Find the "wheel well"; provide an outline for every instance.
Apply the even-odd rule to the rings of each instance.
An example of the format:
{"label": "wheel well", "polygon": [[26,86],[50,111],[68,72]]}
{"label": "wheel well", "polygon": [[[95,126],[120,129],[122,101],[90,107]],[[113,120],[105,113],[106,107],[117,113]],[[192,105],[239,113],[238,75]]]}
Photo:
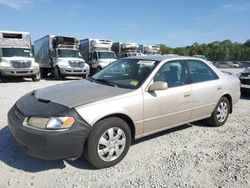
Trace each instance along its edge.
{"label": "wheel well", "polygon": [[135,138],[135,126],[132,120],[129,116],[122,114],[114,114],[106,116],[99,120],[100,121],[107,118],[114,117],[120,118],[125,121],[128,125],[131,131],[133,141]]}
{"label": "wheel well", "polygon": [[232,113],[233,106],[232,105],[232,99],[230,95],[228,94],[224,94],[226,95],[223,95],[224,98],[225,96],[228,100],[230,104],[230,113]]}

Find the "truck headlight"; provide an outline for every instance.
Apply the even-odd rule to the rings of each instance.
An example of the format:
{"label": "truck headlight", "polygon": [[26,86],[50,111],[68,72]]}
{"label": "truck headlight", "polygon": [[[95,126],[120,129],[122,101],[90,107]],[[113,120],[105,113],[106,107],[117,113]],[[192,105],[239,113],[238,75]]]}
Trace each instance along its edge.
{"label": "truck headlight", "polygon": [[60,61],[56,64],[61,68],[69,68],[70,66],[68,62]]}
{"label": "truck headlight", "polygon": [[35,62],[32,62],[33,69],[34,68],[39,68],[39,64]]}
{"label": "truck headlight", "polygon": [[11,68],[11,66],[10,62],[3,60],[0,62],[0,67],[3,68]]}
{"label": "truck headlight", "polygon": [[52,117],[48,118],[38,117],[27,117],[29,118],[25,118],[23,125],[27,127],[42,129],[53,130],[64,130],[68,129],[72,126],[75,121],[76,120],[72,117]]}

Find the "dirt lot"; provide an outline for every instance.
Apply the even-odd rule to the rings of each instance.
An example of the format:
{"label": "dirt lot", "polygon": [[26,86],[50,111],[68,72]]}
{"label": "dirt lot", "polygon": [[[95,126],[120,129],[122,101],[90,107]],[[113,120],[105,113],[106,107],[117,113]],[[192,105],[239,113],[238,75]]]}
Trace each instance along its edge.
{"label": "dirt lot", "polygon": [[234,107],[234,111],[224,126],[219,128],[212,128],[201,122],[190,125],[184,125],[178,128],[166,131],[137,141],[133,144],[124,160],[119,164],[111,168],[99,170],[94,170],[88,163],[83,160],[69,161],[46,161],[33,158],[28,156],[19,150],[12,138],[7,127],[7,112],[19,97],[32,90],[60,83],[65,81],[42,80],[38,82],[27,81],[13,81],[10,83],[0,83],[0,187],[98,187],[210,187],[250,187],[250,97],[242,97],[239,103]]}

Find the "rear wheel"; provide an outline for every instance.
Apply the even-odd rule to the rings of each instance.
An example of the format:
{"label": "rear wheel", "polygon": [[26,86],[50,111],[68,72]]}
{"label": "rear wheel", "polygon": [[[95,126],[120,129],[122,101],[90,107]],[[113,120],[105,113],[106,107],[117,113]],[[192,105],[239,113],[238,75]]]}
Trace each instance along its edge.
{"label": "rear wheel", "polygon": [[230,104],[227,98],[226,97],[222,97],[219,101],[210,118],[207,119],[207,121],[211,126],[218,127],[223,125],[226,121],[229,115],[230,109]]}
{"label": "rear wheel", "polygon": [[92,130],[86,144],[85,153],[87,159],[94,167],[99,168],[104,168],[112,166],[120,162],[126,155],[131,144],[131,133],[130,129],[125,121],[119,118],[113,117],[115,118],[110,118],[102,120],[95,125]]}

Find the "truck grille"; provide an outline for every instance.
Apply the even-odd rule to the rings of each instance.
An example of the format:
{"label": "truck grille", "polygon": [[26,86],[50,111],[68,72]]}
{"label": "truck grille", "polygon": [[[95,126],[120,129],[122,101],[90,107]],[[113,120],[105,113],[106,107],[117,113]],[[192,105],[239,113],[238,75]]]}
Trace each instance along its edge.
{"label": "truck grille", "polygon": [[84,62],[73,61],[69,61],[70,66],[76,68],[83,68],[84,66]]}
{"label": "truck grille", "polygon": [[11,61],[13,69],[14,68],[30,68],[31,66],[31,61]]}

